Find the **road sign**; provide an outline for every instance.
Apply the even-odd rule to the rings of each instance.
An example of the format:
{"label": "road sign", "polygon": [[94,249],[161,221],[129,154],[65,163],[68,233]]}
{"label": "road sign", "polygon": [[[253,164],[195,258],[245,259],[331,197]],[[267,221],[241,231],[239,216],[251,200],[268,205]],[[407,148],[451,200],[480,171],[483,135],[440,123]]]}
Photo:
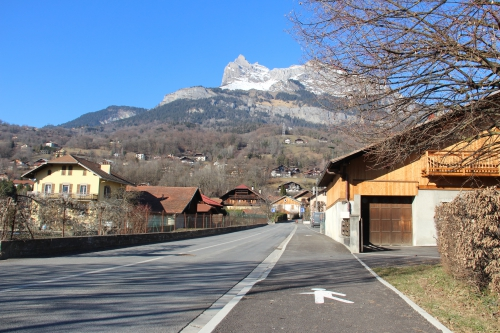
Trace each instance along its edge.
{"label": "road sign", "polygon": [[304,207],[300,207],[300,212],[303,213],[305,212],[305,208]]}
{"label": "road sign", "polygon": [[276,212],[276,208],[272,207],[274,208],[271,208],[271,212],[274,213]]}

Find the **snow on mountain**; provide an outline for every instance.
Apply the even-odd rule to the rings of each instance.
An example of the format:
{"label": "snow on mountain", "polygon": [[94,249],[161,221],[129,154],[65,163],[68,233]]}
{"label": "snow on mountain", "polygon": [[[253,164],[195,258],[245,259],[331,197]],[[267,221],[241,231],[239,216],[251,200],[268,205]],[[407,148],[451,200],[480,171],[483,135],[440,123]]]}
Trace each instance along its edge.
{"label": "snow on mountain", "polygon": [[339,73],[330,74],[329,84],[322,83],[321,76],[314,72],[311,66],[305,65],[294,65],[288,68],[277,68],[271,70],[264,66],[257,63],[251,64],[247,61],[243,55],[239,55],[235,61],[228,64],[225,68],[220,88],[231,90],[250,90],[252,89],[264,91],[278,91],[293,92],[300,88],[296,85],[289,85],[290,80],[299,82],[308,90],[316,94],[320,94],[327,93],[336,96],[346,96],[345,86],[331,83],[341,79]]}

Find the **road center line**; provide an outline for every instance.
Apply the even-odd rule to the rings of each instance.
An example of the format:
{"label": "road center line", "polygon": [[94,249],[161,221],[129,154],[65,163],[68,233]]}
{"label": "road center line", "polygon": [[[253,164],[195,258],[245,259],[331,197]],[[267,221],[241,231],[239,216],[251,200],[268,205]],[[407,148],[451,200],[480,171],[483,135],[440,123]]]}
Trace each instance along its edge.
{"label": "road center line", "polygon": [[[18,286],[16,287],[0,290],[0,294],[18,290],[36,286],[39,285],[52,283],[61,281],[92,274],[96,274],[108,271],[116,270],[122,268],[129,267],[155,261],[171,256],[167,255],[132,263],[95,270],[70,275],[56,278]],[[188,251],[184,253],[196,252],[207,249],[232,243],[254,237],[262,234],[265,232],[260,232],[253,235],[222,243]]]}

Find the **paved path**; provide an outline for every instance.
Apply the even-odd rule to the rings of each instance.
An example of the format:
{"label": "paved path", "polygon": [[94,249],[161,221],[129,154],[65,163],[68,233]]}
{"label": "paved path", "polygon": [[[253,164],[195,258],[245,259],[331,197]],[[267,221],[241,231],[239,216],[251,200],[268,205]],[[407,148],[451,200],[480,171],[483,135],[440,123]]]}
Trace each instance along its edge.
{"label": "paved path", "polygon": [[[249,332],[352,332],[440,332],[391,290],[384,286],[363,267],[343,246],[312,230],[309,226],[299,225],[295,235],[291,240],[281,258],[267,278],[254,286],[251,290],[233,309],[214,331],[221,333],[236,332],[240,333]],[[322,297],[328,290],[346,295],[334,297],[354,302],[344,303],[327,297]],[[315,290],[320,293],[318,299],[325,299],[323,304],[315,304],[314,288],[326,291]],[[364,259],[380,261],[384,258],[366,255],[362,255]],[[429,257],[436,256],[430,249]]]}

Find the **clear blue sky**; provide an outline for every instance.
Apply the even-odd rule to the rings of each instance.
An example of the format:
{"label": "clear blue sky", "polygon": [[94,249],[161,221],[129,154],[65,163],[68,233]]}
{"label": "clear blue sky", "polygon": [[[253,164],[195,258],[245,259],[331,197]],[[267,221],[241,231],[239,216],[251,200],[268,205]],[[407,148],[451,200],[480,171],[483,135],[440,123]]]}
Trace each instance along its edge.
{"label": "clear blue sky", "polygon": [[287,31],[290,25],[285,15],[298,6],[296,0],[196,0],[186,1],[164,0],[0,0],[0,120],[13,124],[41,127],[48,124],[60,124],[86,113],[101,110],[110,105],[122,105],[151,108],[158,104],[165,94],[190,86],[216,87],[220,85],[224,67],[242,53],[250,63],[258,62],[269,68],[280,68],[302,63],[302,53],[299,45]]}

